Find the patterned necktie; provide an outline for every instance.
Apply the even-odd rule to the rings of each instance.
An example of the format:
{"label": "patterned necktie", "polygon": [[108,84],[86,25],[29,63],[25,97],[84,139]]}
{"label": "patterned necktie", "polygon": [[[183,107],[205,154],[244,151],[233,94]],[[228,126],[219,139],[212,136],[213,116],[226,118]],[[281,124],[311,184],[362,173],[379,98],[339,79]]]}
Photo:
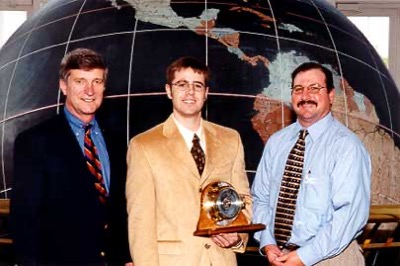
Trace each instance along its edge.
{"label": "patterned necktie", "polygon": [[305,138],[308,134],[307,130],[301,130],[297,141],[289,154],[286,164],[281,184],[276,211],[275,224],[275,236],[278,246],[282,248],[288,241],[291,235],[292,226],[294,217],[298,192],[300,185],[303,169],[305,145]]}
{"label": "patterned necktie", "polygon": [[204,169],[205,163],[205,155],[200,145],[200,140],[199,138],[195,133],[192,141],[193,145],[191,151],[191,153],[193,157],[195,162],[198,169],[199,174],[202,175]]}
{"label": "patterned necktie", "polygon": [[96,179],[95,186],[96,189],[99,193],[99,199],[101,203],[106,204],[107,202],[108,193],[105,187],[104,181],[101,168],[101,163],[98,156],[98,152],[92,140],[91,135],[91,129],[92,125],[85,126],[84,149],[84,153],[86,161],[87,166],[89,170]]}

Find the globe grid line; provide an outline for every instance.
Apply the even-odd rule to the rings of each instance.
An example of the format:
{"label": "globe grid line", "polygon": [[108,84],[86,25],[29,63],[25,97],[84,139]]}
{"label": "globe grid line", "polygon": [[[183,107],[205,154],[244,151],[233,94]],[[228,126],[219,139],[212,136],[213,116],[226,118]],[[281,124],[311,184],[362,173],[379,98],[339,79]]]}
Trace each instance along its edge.
{"label": "globe grid line", "polygon": [[[4,149],[5,139],[5,127],[6,123],[1,123],[2,132],[1,133],[1,168],[2,178],[3,188],[6,188],[7,184],[6,177]],[[7,116],[9,98],[11,90],[11,87],[14,81],[15,73],[18,66],[19,61],[16,61],[12,71],[11,77],[8,84],[7,91],[5,99],[3,114],[3,121]],[[29,33],[26,37],[23,44],[20,48],[19,53],[18,51],[18,56],[19,58],[22,53],[23,49],[25,48],[26,44],[32,35],[32,33]],[[5,190],[4,194],[7,199],[8,196],[8,190]]]}
{"label": "globe grid line", "polygon": [[[138,20],[135,20],[134,30],[132,36],[132,41],[130,55],[130,59],[128,75],[128,93],[131,94],[132,84],[132,76],[133,60],[135,44],[137,29]],[[127,121],[126,119],[127,126],[126,130],[127,136],[127,144],[129,143],[130,129],[129,125],[130,117],[130,108],[131,104],[130,97],[128,97],[127,102]]]}
{"label": "globe grid line", "polygon": [[[83,39],[76,39],[72,41],[78,41]],[[370,68],[372,66],[368,64],[367,64]],[[87,38],[93,38],[93,36],[89,37]],[[113,35],[115,35],[114,33]],[[97,37],[99,37],[98,35]],[[324,48],[323,46],[322,48]],[[206,37],[207,37],[207,36],[206,35]],[[325,48],[326,48],[326,47],[325,46]],[[336,51],[337,53],[337,50]]]}
{"label": "globe grid line", "polygon": [[[272,21],[274,26],[275,38],[277,46],[277,50],[281,53],[280,41],[280,37],[278,33],[278,27],[276,23],[277,20],[275,16],[273,8],[272,8],[270,0],[267,0],[268,6],[269,6],[272,18]],[[283,70],[283,65],[282,58],[280,57],[278,57],[279,72],[279,76],[283,76],[284,71]],[[284,107],[282,103],[281,108],[281,121],[284,121]],[[284,97],[283,85],[281,82],[280,87],[281,99],[285,98]],[[281,128],[284,128],[285,126],[284,122],[283,124],[282,122]]]}
{"label": "globe grid line", "polygon": [[[83,41],[106,37],[110,37],[118,35],[133,34],[135,31],[125,31],[121,32],[94,35],[70,40],[71,41],[62,42],[52,45],[48,46],[38,49],[32,51],[6,63],[0,66],[0,70],[12,63],[16,62],[29,56],[47,50],[70,43],[75,43]],[[336,50],[339,54],[363,64],[370,69],[375,71],[379,75],[385,77],[388,81],[392,81],[383,73],[378,69],[373,67],[369,64],[361,60],[346,53]],[[279,39],[305,44],[311,46],[317,47],[331,52],[335,52],[335,50],[329,47],[318,45],[313,43],[295,39],[280,36]],[[140,30],[135,32],[140,33],[155,32],[170,31],[185,31],[192,32],[187,29],[152,29],[150,30]],[[271,37],[274,35],[262,34],[254,33],[245,31],[241,31],[240,34],[245,34],[261,36],[267,37]]]}
{"label": "globe grid line", "polygon": [[[395,133],[393,129],[392,115],[389,104],[389,100],[388,96],[386,92],[386,88],[385,84],[382,79],[382,76],[384,75],[378,75],[378,77],[380,81],[383,95],[384,95],[387,108],[389,120],[390,120],[390,129],[392,129],[388,132],[391,132],[393,138],[393,133]],[[373,61],[375,66],[377,67],[377,63],[375,59],[372,55],[370,50],[368,48],[367,52],[371,55],[372,61]]]}
{"label": "globe grid line", "polygon": [[[14,119],[30,114],[41,111],[59,107],[64,105],[64,103],[59,103],[57,104],[53,104],[40,107],[27,111],[19,113],[2,120],[0,120],[0,124],[3,124]],[[166,92],[153,92],[149,93],[136,93],[113,95],[105,96],[104,98],[105,100],[110,99],[119,99],[135,97],[160,96],[166,95]],[[259,95],[241,94],[227,93],[209,92],[209,96],[214,96],[232,98],[243,98],[254,99],[260,97]],[[348,113],[349,117],[356,118],[364,121],[370,124],[372,124],[389,132],[390,132],[400,138],[400,134],[394,131],[382,124],[377,123],[373,121],[369,120],[362,116],[354,113]],[[284,104],[290,107],[291,101],[283,101],[279,99],[267,98],[268,102],[273,102],[277,104]],[[345,114],[345,111],[335,109],[334,112],[337,113]]]}
{"label": "globe grid line", "polygon": [[[339,76],[341,77],[340,81],[343,89],[344,87],[345,89],[344,79],[344,75],[342,69],[342,63],[339,57],[337,48],[336,43],[333,37],[330,29],[326,22],[325,18],[324,17],[319,9],[315,4],[314,2],[310,0],[312,4],[316,9],[319,15],[323,22],[333,46],[334,52],[335,53],[338,66],[339,70]],[[348,105],[347,100],[346,89],[343,90],[344,95],[344,99],[345,105],[344,103],[345,113],[345,119],[344,124],[348,127],[349,127],[348,110]]]}
{"label": "globe grid line", "polygon": [[[21,34],[15,37],[15,39],[10,40],[10,42],[6,41],[8,42],[2,47],[6,47],[10,45],[15,42],[17,42],[19,38],[21,38],[25,35],[29,34],[32,31],[37,31],[37,30],[55,23],[60,22],[67,19],[75,17],[79,14],[77,13],[66,16],[43,24],[41,24],[38,26],[33,27],[24,33]],[[83,14],[88,14],[97,12],[103,10],[110,10],[116,8],[112,6],[108,7],[90,10],[80,13]],[[73,1],[64,5],[68,5],[75,2],[78,2],[78,0],[75,0]],[[40,19],[38,19],[36,20],[40,21]],[[45,15],[44,13],[42,16]],[[127,5],[125,6],[130,6],[128,5]],[[55,8],[53,9],[58,9],[56,8]],[[53,11],[51,10],[50,10],[48,11]],[[38,14],[40,14],[39,11]],[[85,1],[87,0],[83,0]]]}
{"label": "globe grid line", "polygon": [[[86,3],[86,0],[84,0],[76,15],[73,23],[70,30],[69,34],[67,38],[67,42],[65,46],[65,49],[64,54],[65,56],[68,52],[71,39],[73,33],[77,22],[82,12],[82,10]],[[61,99],[61,90],[58,90],[57,101],[58,105],[60,103]],[[59,114],[60,110],[58,106],[57,109],[57,114]]]}

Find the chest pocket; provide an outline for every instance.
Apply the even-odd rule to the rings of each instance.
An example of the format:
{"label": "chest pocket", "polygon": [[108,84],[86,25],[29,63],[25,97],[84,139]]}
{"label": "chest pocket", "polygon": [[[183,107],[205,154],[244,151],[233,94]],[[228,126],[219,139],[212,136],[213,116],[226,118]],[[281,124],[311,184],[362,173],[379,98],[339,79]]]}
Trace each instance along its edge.
{"label": "chest pocket", "polygon": [[328,208],[329,201],[331,193],[330,188],[330,183],[329,176],[325,174],[315,173],[309,173],[305,175],[302,181],[302,188],[303,192],[301,194],[301,201],[304,206],[308,209],[312,211],[321,211],[325,212]]}

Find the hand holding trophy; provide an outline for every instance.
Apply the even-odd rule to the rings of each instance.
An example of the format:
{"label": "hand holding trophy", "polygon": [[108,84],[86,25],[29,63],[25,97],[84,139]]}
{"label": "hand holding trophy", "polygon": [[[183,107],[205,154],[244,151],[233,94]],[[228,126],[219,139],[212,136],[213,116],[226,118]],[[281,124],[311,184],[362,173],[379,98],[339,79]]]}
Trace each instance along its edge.
{"label": "hand holding trophy", "polygon": [[221,233],[246,232],[256,231],[265,229],[265,224],[250,224],[246,218],[242,211],[245,207],[245,203],[243,199],[235,190],[231,184],[222,181],[220,182],[213,182],[209,184],[202,190],[200,215],[196,231],[194,233],[195,236],[208,236]]}

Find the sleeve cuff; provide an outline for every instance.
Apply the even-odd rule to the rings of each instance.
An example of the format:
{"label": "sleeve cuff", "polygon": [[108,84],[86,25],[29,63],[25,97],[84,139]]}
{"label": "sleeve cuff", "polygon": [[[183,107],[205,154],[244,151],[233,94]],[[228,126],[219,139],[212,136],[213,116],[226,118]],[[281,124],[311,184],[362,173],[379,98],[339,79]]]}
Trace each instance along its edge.
{"label": "sleeve cuff", "polygon": [[233,249],[241,249],[239,248],[243,247],[244,243],[243,239],[239,236],[240,240],[236,245],[231,247]]}

